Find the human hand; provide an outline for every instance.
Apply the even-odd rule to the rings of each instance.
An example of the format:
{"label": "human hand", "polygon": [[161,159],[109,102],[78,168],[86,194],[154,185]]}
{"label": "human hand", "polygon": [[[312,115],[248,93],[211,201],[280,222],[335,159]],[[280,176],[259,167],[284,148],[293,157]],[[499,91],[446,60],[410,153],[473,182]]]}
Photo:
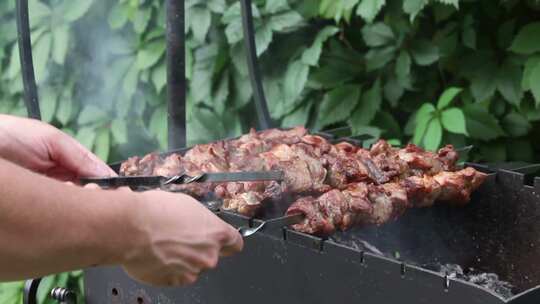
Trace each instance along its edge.
{"label": "human hand", "polygon": [[50,125],[36,120],[16,117],[5,115],[0,115],[0,157],[4,158],[26,168],[63,181],[74,181],[81,177],[90,177],[113,176],[116,174],[106,164],[71,137]]}
{"label": "human hand", "polygon": [[242,250],[243,240],[239,233],[231,226],[224,222],[197,201],[189,196],[182,194],[159,191],[150,191],[140,194],[135,194],[140,198],[135,206],[135,221],[139,230],[136,236],[128,236],[133,237],[135,245],[131,250],[126,251],[122,264],[127,273],[133,278],[153,285],[170,286],[176,286],[194,283],[202,272],[217,267],[219,256],[227,256]]}

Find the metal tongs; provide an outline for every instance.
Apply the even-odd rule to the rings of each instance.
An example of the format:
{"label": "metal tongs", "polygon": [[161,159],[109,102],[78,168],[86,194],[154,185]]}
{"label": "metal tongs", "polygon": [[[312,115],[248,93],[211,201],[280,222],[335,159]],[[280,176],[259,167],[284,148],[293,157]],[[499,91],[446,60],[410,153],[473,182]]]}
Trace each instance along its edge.
{"label": "metal tongs", "polygon": [[267,229],[269,230],[297,224],[304,220],[305,216],[304,214],[295,214],[291,215],[288,215],[268,220],[264,221],[257,225],[253,227],[249,227],[245,226],[237,228],[238,232],[242,235],[242,237],[246,238],[260,231]]}
{"label": "metal tongs", "polygon": [[[134,187],[144,187],[159,188],[170,185],[182,185],[196,183],[219,182],[236,182],[259,181],[283,181],[284,175],[282,171],[245,171],[241,172],[202,173],[194,176],[186,174],[182,174],[170,177],[162,176],[123,176],[103,178],[84,178],[80,180],[81,185],[92,184],[96,184],[103,188]],[[250,236],[264,229],[280,228],[298,223],[304,219],[304,215],[295,214],[281,217],[265,221],[254,227],[244,226],[237,228],[238,232],[245,238]],[[212,210],[216,208],[208,208]]]}
{"label": "metal tongs", "polygon": [[196,183],[219,182],[236,182],[259,181],[283,181],[283,171],[244,171],[242,172],[230,172],[208,173],[203,173],[193,176],[186,174],[182,174],[170,177],[162,176],[123,176],[103,178],[84,178],[79,181],[83,185],[93,183],[106,188],[129,187],[161,187],[171,185],[176,185]]}

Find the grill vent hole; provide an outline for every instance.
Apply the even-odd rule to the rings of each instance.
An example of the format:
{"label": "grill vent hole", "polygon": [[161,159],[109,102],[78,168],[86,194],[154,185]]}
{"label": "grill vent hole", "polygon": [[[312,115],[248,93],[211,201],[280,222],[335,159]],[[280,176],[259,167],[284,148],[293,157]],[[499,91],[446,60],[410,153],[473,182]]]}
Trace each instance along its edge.
{"label": "grill vent hole", "polygon": [[112,291],[111,290],[113,296],[118,296],[118,290],[115,288],[113,288]]}
{"label": "grill vent hole", "polygon": [[137,304],[144,304],[144,299],[143,301],[142,297],[138,297],[137,300]]}

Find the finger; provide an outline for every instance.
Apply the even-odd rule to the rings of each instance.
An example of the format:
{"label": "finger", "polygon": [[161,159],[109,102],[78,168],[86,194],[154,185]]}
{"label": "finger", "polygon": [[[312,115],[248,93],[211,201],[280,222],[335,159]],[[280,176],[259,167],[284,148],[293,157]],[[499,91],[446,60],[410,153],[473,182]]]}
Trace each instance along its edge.
{"label": "finger", "polygon": [[239,252],[243,250],[244,242],[242,236],[234,229],[230,229],[232,230],[231,234],[232,236],[222,247],[220,253],[221,256],[230,256]]}
{"label": "finger", "polygon": [[180,281],[181,285],[189,285],[193,284],[197,281],[198,277],[198,275],[197,274],[189,273],[185,273],[181,279]]}
{"label": "finger", "polygon": [[54,142],[48,142],[51,159],[67,170],[72,172],[76,175],[80,177],[116,176],[116,173],[101,160],[74,139],[64,133],[58,132],[61,134],[54,138]]}
{"label": "finger", "polygon": [[67,182],[67,181],[72,182],[76,180],[76,175],[69,171],[63,168],[59,167],[55,167],[55,168],[49,170],[45,172],[45,175],[60,181]]}
{"label": "finger", "polygon": [[87,184],[83,186],[83,187],[87,189],[91,189],[95,190],[100,189],[100,186],[94,183],[89,183],[91,184]]}

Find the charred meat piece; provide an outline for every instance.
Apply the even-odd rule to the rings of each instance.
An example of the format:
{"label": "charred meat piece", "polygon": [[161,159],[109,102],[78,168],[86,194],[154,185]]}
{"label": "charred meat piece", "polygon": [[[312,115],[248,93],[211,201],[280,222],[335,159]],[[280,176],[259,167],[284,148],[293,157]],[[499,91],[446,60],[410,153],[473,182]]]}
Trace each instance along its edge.
{"label": "charred meat piece", "polygon": [[357,225],[380,225],[399,218],[410,207],[428,207],[433,205],[435,201],[457,205],[466,204],[470,198],[470,194],[480,186],[486,178],[486,174],[476,171],[473,167],[454,172],[442,172],[434,176],[426,175],[421,177],[412,176],[400,181],[386,183],[381,185],[361,183],[351,184],[346,190],[340,191],[336,189],[326,193],[315,199],[305,200],[300,199],[291,205],[286,214],[302,213],[306,216],[302,223],[292,226],[296,230],[312,234],[326,236],[338,229],[345,230]]}
{"label": "charred meat piece", "polygon": [[303,222],[293,226],[293,229],[312,234],[324,236],[331,234],[337,230],[346,230],[358,225],[374,224],[379,225],[396,218],[404,212],[408,206],[408,202],[406,192],[396,184],[370,185],[363,183],[357,183],[352,185],[347,189],[343,191],[335,189],[328,192],[315,199],[306,200],[302,198],[293,203],[286,213],[290,215],[299,213],[304,214],[305,218]]}
{"label": "charred meat piece", "polygon": [[154,168],[160,166],[162,161],[159,156],[159,155],[155,153],[151,153],[143,157],[142,159],[138,157],[134,157],[130,158],[125,162],[121,164],[120,174],[126,176],[139,176],[152,175]]}
{"label": "charred meat piece", "polygon": [[469,202],[471,193],[477,189],[486,179],[487,175],[470,167],[456,172],[442,172],[434,176],[433,178],[441,187],[441,192],[438,198],[438,200],[446,202],[455,205],[464,205]]}

